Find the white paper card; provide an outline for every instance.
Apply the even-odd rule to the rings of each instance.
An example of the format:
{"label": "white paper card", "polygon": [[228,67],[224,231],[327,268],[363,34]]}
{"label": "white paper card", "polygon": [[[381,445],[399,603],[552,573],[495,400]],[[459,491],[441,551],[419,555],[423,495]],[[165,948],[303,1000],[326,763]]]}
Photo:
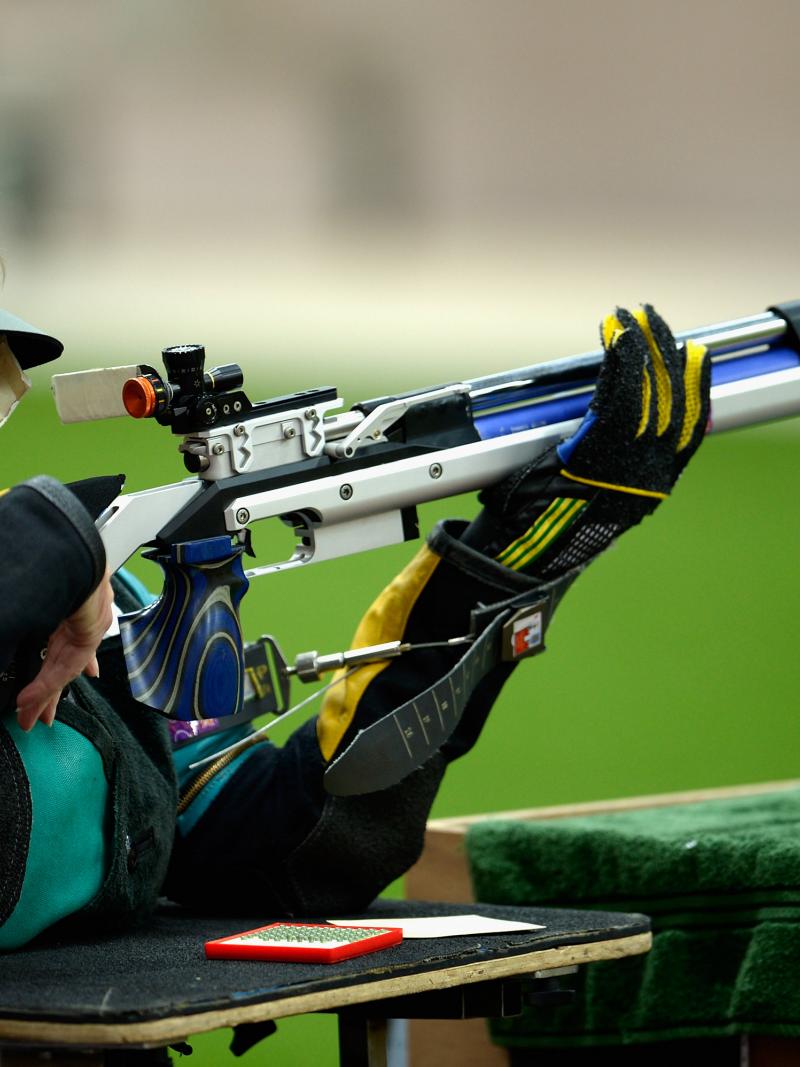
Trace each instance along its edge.
{"label": "white paper card", "polygon": [[362,919],[328,920],[332,925],[347,926],[375,926],[401,928],[404,938],[432,938],[501,933],[530,930],[544,929],[544,925],[485,917],[473,914],[431,917],[391,918],[380,917],[368,920]]}
{"label": "white paper card", "polygon": [[128,415],[121,399],[123,387],[128,379],[137,376],[140,369],[138,364],[57,374],[51,377],[52,389],[57,410],[62,423],[68,424],[83,421],[91,421]]}

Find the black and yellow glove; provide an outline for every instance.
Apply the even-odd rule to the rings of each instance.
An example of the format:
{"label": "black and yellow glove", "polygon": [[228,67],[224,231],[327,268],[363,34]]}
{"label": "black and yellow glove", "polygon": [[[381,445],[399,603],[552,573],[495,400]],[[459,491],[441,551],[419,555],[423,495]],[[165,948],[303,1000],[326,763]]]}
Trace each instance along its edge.
{"label": "black and yellow glove", "polygon": [[480,496],[484,509],[466,536],[466,542],[496,557],[504,566],[547,580],[590,561],[622,533],[651,513],[669,494],[704,435],[709,416],[710,360],[704,347],[690,340],[680,351],[668,327],[651,306],[646,305],[632,313],[619,308],[602,322],[601,335],[606,355],[588,413],[575,435]]}
{"label": "black and yellow glove", "polygon": [[[357,765],[368,791],[393,778],[387,766],[404,758],[412,769],[422,753],[437,753],[447,763],[473,746],[491,707],[515,663],[515,647],[524,655],[528,646],[543,647],[543,632],[564,592],[582,569],[617,537],[655,509],[669,493],[704,435],[709,413],[710,361],[703,346],[690,342],[680,351],[668,327],[649,305],[632,313],[619,309],[603,321],[601,332],[606,355],[589,411],[576,434],[479,496],[484,509],[472,523],[440,523],[410,565],[384,590],[361,621],[352,648],[398,640],[420,647],[398,658],[361,668],[329,691],[316,726],[323,759],[335,760],[363,730],[371,730],[375,769]],[[325,781],[335,792],[352,790],[354,744],[347,775],[340,774],[345,758],[332,767]],[[445,641],[472,631],[476,639],[469,651],[446,646]],[[402,732],[409,745],[406,755],[397,739]],[[396,720],[391,728],[381,723],[390,712]],[[507,651],[511,622],[512,653]],[[359,737],[362,753],[371,750]]]}

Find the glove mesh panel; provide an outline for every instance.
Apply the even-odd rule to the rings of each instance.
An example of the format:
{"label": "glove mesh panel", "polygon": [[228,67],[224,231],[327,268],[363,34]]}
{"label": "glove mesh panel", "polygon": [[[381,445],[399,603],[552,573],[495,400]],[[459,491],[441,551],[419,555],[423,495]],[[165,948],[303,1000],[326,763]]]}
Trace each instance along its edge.
{"label": "glove mesh panel", "polygon": [[550,577],[564,572],[589,561],[602,551],[621,533],[623,529],[619,524],[588,524],[574,535],[574,540],[569,544],[551,561],[543,569],[541,573],[543,577]]}

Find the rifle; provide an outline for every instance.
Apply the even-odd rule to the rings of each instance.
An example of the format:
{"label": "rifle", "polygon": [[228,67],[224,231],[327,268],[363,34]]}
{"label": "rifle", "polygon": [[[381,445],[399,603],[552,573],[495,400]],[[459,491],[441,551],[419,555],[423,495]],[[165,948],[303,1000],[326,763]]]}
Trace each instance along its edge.
{"label": "rifle", "polygon": [[[252,578],[416,538],[417,505],[490,486],[575,432],[588,407],[604,354],[600,351],[361,402],[344,412],[336,390],[325,386],[252,404],[243,390],[243,372],[236,363],[205,370],[205,348],[193,344],[163,350],[164,375],[148,364],[53,376],[58,414],[67,422],[124,414],[156,420],[182,438],[179,448],[190,478],[155,488],[121,495],[96,520],[112,571],[143,546],[164,571],[164,591],[155,604],[119,621],[131,688],[136,699],[174,719],[241,721],[267,712],[284,716],[309,702],[289,708],[290,678],[313,682],[328,670],[383,660],[409,651],[400,642],[320,656],[316,651],[302,654],[290,665],[272,635],[244,645],[237,608]],[[758,314],[675,334],[679,345],[691,338],[707,346],[712,355],[711,433],[800,414],[800,300]],[[290,558],[244,570],[241,556],[252,553],[252,524],[276,517],[294,529],[297,544]],[[442,744],[458,717],[415,749],[405,773]],[[330,773],[347,753],[329,768],[325,783],[337,792],[364,791]],[[474,634],[455,637],[453,644],[475,642]]]}

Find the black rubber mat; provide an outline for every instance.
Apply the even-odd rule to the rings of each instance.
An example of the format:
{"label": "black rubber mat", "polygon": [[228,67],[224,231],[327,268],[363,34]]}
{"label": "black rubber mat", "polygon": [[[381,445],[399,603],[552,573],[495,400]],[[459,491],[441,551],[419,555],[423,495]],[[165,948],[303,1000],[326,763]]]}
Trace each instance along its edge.
{"label": "black rubber mat", "polygon": [[334,964],[283,963],[205,959],[203,942],[267,924],[270,916],[224,918],[192,915],[177,908],[163,908],[147,925],[132,932],[102,939],[64,942],[42,938],[21,951],[0,955],[0,1017],[28,1020],[115,1024],[147,1021],[284,998],[523,954],[555,947],[617,939],[647,932],[651,926],[645,915],[474,904],[457,905],[414,901],[378,900],[365,915],[380,924],[381,916],[426,916],[468,913],[544,924],[545,929],[511,933],[431,939],[407,939],[395,947]]}

